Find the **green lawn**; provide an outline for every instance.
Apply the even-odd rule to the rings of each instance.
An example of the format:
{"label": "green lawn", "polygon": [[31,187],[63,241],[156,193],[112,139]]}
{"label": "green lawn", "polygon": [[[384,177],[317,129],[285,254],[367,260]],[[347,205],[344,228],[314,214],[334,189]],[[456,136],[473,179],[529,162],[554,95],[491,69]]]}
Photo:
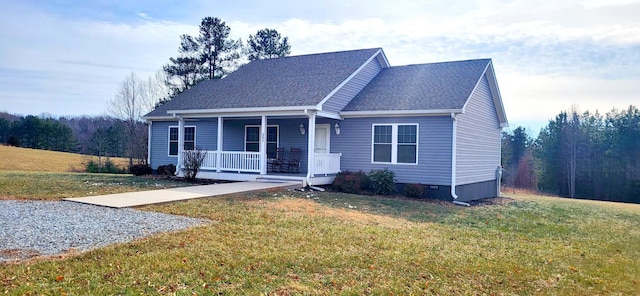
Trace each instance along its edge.
{"label": "green lawn", "polygon": [[0,199],[50,200],[59,200],[63,198],[127,192],[146,190],[163,189],[190,185],[189,183],[173,181],[161,178],[137,177],[131,175],[109,174],[75,173],[41,172],[17,171],[0,171]]}
{"label": "green lawn", "polygon": [[[149,294],[205,295],[218,293],[236,295],[417,294],[536,294],[585,295],[612,294],[635,295],[640,289],[640,206],[578,201],[544,197],[519,195],[496,204],[466,208],[445,203],[331,193],[306,193],[279,190],[149,206],[140,209],[210,219],[210,224],[175,233],[168,233],[84,253],[37,259],[21,263],[0,265],[0,291],[9,294],[64,294],[72,295]],[[63,176],[70,183],[63,188],[70,194],[81,195],[88,190],[84,184],[92,182],[88,175],[75,178]],[[34,175],[13,175],[4,172],[0,180],[15,182]]]}

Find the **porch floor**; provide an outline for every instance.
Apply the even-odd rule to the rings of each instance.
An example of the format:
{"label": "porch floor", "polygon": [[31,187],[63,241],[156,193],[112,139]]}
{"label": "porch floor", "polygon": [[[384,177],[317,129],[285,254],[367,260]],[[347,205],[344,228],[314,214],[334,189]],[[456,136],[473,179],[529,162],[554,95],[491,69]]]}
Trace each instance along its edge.
{"label": "porch floor", "polygon": [[66,198],[62,200],[116,208],[122,208],[169,202],[229,194],[283,187],[300,187],[302,182],[286,181],[251,181],[247,182],[240,182],[219,184],[195,186],[156,190],[105,195],[74,198]]}

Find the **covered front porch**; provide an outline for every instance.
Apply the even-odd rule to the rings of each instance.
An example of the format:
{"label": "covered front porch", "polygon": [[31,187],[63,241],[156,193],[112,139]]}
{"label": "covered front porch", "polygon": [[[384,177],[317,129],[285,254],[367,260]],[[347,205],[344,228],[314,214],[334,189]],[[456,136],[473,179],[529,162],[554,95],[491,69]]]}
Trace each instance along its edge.
{"label": "covered front porch", "polygon": [[[190,150],[196,149],[206,154],[197,178],[239,181],[274,180],[301,181],[303,185],[324,185],[332,183],[335,176],[340,170],[341,153],[331,150],[331,138],[340,135],[339,121],[335,118],[319,117],[317,113],[306,110],[300,114],[291,114],[281,111],[268,114],[244,113],[210,114],[172,114],[177,120],[175,140],[178,172],[183,164],[184,155]],[[288,163],[287,169],[274,170],[271,163],[280,159]],[[290,152],[298,148],[297,158]],[[277,154],[284,149],[284,157]],[[170,131],[170,151],[172,136]]]}

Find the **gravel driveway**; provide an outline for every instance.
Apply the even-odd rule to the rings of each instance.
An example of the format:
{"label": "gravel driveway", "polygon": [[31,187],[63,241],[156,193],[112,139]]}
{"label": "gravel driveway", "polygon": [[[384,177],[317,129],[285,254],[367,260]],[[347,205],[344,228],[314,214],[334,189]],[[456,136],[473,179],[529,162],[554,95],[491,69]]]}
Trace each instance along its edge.
{"label": "gravel driveway", "polygon": [[126,242],[152,234],[162,232],[173,231],[207,223],[208,221],[194,218],[128,209],[116,209],[64,201],[49,202],[0,200],[0,262],[19,259],[24,259],[41,255],[53,255],[63,253],[71,249],[83,251],[116,243]]}

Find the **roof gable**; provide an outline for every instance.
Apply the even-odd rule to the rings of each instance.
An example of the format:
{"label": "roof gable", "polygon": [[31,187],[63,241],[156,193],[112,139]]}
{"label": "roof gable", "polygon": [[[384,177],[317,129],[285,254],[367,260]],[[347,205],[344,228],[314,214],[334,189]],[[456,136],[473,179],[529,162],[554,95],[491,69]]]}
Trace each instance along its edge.
{"label": "roof gable", "polygon": [[378,48],[317,54],[251,61],[221,80],[204,80],[190,89],[178,95],[164,105],[160,106],[145,116],[168,116],[167,111],[174,110],[218,109],[228,109],[274,107],[313,106],[318,104],[373,56],[382,50]]}
{"label": "roof gable", "polygon": [[462,110],[476,85],[490,63],[489,59],[423,64],[392,67],[384,69],[345,107],[343,111],[422,110]]}

